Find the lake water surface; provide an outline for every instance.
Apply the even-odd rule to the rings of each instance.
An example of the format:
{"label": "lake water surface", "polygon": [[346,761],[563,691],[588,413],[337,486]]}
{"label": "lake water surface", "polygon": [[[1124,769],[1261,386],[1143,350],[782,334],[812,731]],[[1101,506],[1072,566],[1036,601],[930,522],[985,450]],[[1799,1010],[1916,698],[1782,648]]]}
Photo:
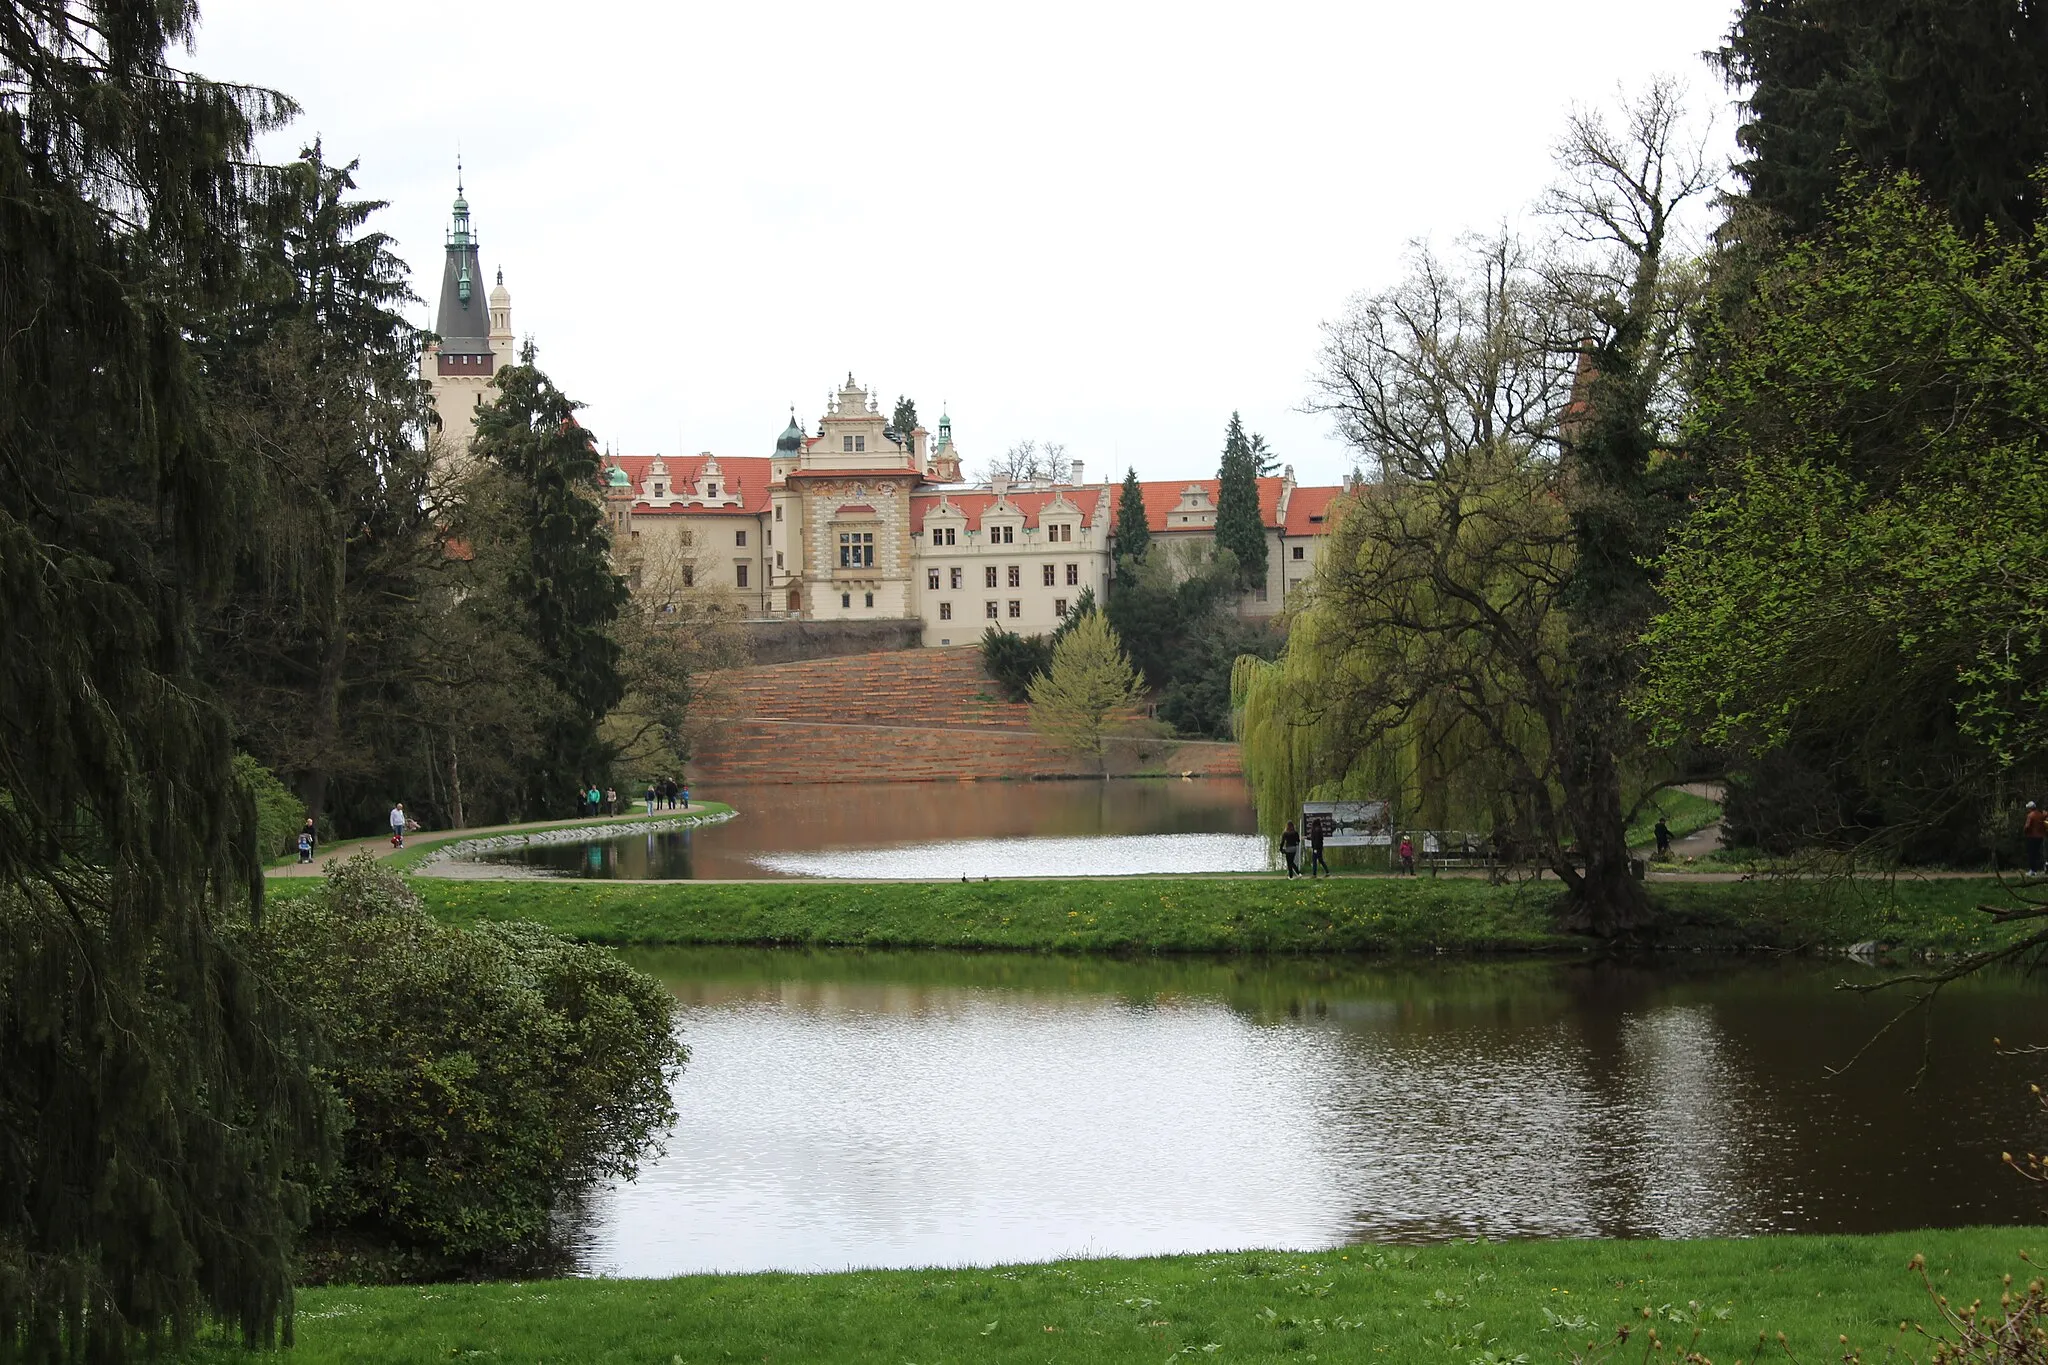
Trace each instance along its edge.
{"label": "lake water surface", "polygon": [[659,831],[602,841],[545,845],[490,855],[477,861],[543,875],[660,880],[807,877],[874,879],[1055,876],[1258,871],[1268,867],[1268,845],[1258,836],[1249,794],[1241,778],[1020,782],[776,785],[720,788],[711,795],[741,812],[733,821],[695,829]]}
{"label": "lake water surface", "polygon": [[1876,978],[1856,964],[1665,958],[1641,965],[1548,962],[1106,961],[1027,956],[718,949],[629,953],[682,1000],[692,1060],[674,1092],[680,1115],[664,1158],[586,1200],[573,1233],[583,1271],[613,1275],[954,1264],[1469,1236],[1686,1236],[1893,1229],[2039,1220],[2039,1194],[1998,1165],[2000,1150],[2043,1150],[2048,1134],[2026,1090],[2048,1063],[1995,1054],[1992,1037],[2040,1040],[2043,988],[2015,975],[1956,988],[1935,1011],[1921,1084],[1922,1029],[1898,1029],[1840,1078],[1829,1078],[1900,1002],[1837,992],[1837,980]]}

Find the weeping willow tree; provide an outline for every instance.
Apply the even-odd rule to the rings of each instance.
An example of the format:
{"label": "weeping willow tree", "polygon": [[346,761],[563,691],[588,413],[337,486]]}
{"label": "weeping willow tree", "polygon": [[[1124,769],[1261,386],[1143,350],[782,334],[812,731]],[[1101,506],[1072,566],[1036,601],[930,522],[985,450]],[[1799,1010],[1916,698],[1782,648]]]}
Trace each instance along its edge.
{"label": "weeping willow tree", "polygon": [[1257,793],[1262,829],[1277,830],[1308,799],[1385,799],[1402,825],[1484,831],[1499,841],[1557,857],[1569,840],[1560,805],[1553,737],[1569,671],[1558,592],[1569,576],[1570,548],[1565,517],[1547,487],[1552,474],[1522,440],[1472,444],[1448,453],[1429,474],[1358,489],[1335,508],[1336,525],[1278,660],[1240,659],[1232,681],[1245,766]]}
{"label": "weeping willow tree", "polygon": [[1528,847],[1569,889],[1567,925],[1610,937],[1646,926],[1652,907],[1630,868],[1626,796],[1650,760],[1623,703],[1640,667],[1640,641],[1657,599],[1648,564],[1684,501],[1687,471],[1671,440],[1684,406],[1681,345],[1700,280],[1679,242],[1679,209],[1709,189],[1715,176],[1688,132],[1678,88],[1663,81],[1624,104],[1618,129],[1596,113],[1575,113],[1557,152],[1561,177],[1543,204],[1557,232],[1533,254],[1503,233],[1448,264],[1423,251],[1406,283],[1354,301],[1346,317],[1326,328],[1316,402],[1380,478],[1349,503],[1282,658],[1268,670],[1245,664],[1236,682],[1248,767],[1270,819],[1307,791],[1350,786]]}
{"label": "weeping willow tree", "polygon": [[291,1243],[304,1205],[295,1178],[318,1149],[317,1111],[282,1008],[223,937],[223,924],[259,893],[253,801],[232,778],[229,724],[194,678],[195,605],[228,583],[248,479],[210,438],[188,337],[233,304],[245,275],[246,156],[254,132],[290,112],[281,98],[195,79],[165,62],[166,45],[189,38],[196,13],[180,0],[18,0],[0,7],[0,1359],[110,1361],[188,1337],[210,1317],[253,1344],[273,1339],[289,1312]]}

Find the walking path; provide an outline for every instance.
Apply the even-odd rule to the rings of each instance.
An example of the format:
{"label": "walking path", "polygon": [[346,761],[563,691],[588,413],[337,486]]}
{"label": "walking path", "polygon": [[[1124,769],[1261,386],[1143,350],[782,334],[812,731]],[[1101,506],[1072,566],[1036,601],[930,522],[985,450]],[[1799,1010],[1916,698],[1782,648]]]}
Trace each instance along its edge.
{"label": "walking path", "polygon": [[[407,836],[407,850],[458,839],[478,838],[510,833],[572,828],[579,826],[609,826],[625,823],[669,819],[701,810],[705,803],[698,799],[687,812],[680,808],[660,811],[650,816],[639,805],[632,813],[575,820],[548,820],[446,830],[418,830]],[[323,876],[331,865],[346,861],[360,851],[368,850],[381,859],[396,855],[400,850],[392,848],[388,834],[381,837],[350,840],[332,844],[318,851],[312,863],[290,862],[268,868],[265,875],[274,878]]]}

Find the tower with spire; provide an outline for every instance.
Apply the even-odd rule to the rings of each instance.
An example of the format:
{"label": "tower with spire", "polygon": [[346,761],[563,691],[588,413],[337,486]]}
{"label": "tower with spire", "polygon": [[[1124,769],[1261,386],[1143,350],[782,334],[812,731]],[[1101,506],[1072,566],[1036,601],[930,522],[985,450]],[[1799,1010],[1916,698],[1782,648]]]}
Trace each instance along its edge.
{"label": "tower with spire", "polygon": [[495,285],[486,292],[478,237],[473,227],[458,160],[458,186],[446,239],[443,279],[435,318],[435,339],[427,344],[421,357],[421,377],[429,383],[441,424],[441,460],[458,463],[467,460],[477,411],[492,395],[491,385],[498,368],[513,362],[510,296],[499,269]]}

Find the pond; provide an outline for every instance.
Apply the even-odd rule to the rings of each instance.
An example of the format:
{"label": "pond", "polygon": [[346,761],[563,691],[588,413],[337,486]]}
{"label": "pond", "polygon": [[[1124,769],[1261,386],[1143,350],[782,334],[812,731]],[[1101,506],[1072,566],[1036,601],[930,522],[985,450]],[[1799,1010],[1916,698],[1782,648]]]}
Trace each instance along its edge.
{"label": "pond", "polygon": [[553,876],[665,880],[812,877],[872,879],[1053,876],[1256,871],[1267,868],[1267,846],[1258,836],[1249,791],[1239,778],[1013,782],[780,785],[720,788],[712,795],[741,812],[730,822],[688,830],[667,830],[595,842],[550,844],[488,855],[469,865]]}
{"label": "pond", "polygon": [[2042,985],[2014,975],[1953,988],[1934,1014],[1923,1080],[1921,1027],[1896,1029],[1840,1077],[1831,1077],[1901,1002],[1835,991],[1844,975],[1875,980],[1876,970],[1851,964],[1666,958],[1643,964],[1568,962],[1107,961],[1025,956],[694,949],[631,953],[681,999],[692,1060],[674,1092],[680,1116],[663,1157],[584,1201],[572,1232],[582,1270],[606,1275],[940,1265],[1460,1237],[1683,1236],[1882,1230],[2039,1220],[2040,1193],[1998,1164],[2000,1150],[2042,1150],[2048,1134],[2026,1088],[2048,1064],[1994,1052],[1992,1038],[2040,1040]]}

